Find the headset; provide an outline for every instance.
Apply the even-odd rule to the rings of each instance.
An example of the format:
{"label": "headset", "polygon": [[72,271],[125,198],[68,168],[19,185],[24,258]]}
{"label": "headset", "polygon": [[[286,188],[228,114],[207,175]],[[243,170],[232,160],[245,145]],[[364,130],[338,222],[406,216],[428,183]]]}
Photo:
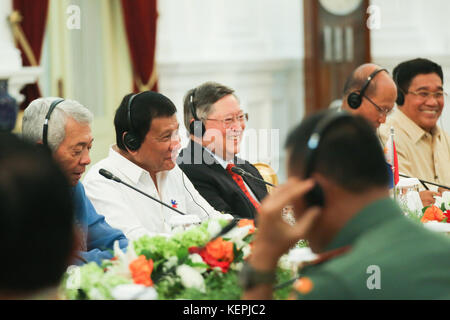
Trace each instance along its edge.
{"label": "headset", "polygon": [[48,146],[48,124],[51,114],[55,108],[58,104],[64,101],[64,99],[56,99],[56,100],[52,102],[47,113],[45,117],[43,128],[42,142],[44,146]]}
{"label": "headset", "polygon": [[189,103],[190,109],[194,119],[195,120],[191,122],[189,126],[189,132],[195,136],[201,138],[204,134],[206,130],[204,123],[197,116],[196,111],[196,107],[194,101],[196,89],[195,87],[189,97]]}
{"label": "headset", "polygon": [[124,134],[123,138],[123,142],[124,144],[129,150],[134,151],[138,150],[140,147],[142,142],[138,135],[136,134],[134,129],[133,128],[131,117],[131,109],[132,103],[135,97],[141,93],[136,93],[138,94],[133,94],[128,101],[127,108],[127,118],[128,126],[129,130]]}
{"label": "headset", "polygon": [[355,91],[349,94],[347,98],[347,102],[350,108],[354,109],[358,109],[361,105],[363,96],[371,81],[379,72],[384,71],[389,72],[385,69],[377,69],[369,75],[359,92]]}
{"label": "headset", "polygon": [[[308,179],[312,175],[316,161],[317,153],[324,135],[330,127],[339,121],[352,118],[352,114],[342,111],[340,112],[333,112],[327,115],[318,122],[310,136],[307,143],[307,147],[305,157],[305,179]],[[306,207],[316,206],[323,207],[325,204],[325,199],[322,187],[316,182],[315,186],[305,195]]]}

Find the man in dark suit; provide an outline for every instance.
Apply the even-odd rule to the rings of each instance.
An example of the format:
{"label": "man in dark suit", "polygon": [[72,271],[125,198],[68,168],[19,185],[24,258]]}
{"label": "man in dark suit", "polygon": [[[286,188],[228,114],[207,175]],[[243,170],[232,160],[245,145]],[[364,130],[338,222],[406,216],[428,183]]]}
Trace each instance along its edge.
{"label": "man in dark suit", "polygon": [[245,218],[254,219],[260,202],[267,194],[267,189],[264,183],[250,178],[240,176],[231,171],[231,167],[236,166],[241,168],[259,179],[263,179],[257,169],[247,161],[237,157],[248,117],[243,111],[234,90],[220,84],[212,82],[207,82],[194,89],[189,90],[184,99],[184,122],[191,139],[187,147],[182,150],[177,161],[179,166],[185,173],[199,192],[216,210],[229,213],[238,218]]}

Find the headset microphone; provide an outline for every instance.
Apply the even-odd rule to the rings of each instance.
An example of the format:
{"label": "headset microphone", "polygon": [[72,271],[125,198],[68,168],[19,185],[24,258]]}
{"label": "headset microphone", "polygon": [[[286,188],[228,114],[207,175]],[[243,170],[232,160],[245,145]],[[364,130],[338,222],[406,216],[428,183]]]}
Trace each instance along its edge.
{"label": "headset microphone", "polygon": [[354,109],[358,109],[362,103],[362,99],[371,81],[379,72],[384,71],[388,72],[387,71],[386,69],[377,69],[369,75],[365,82],[359,91],[359,92],[356,91],[349,94],[347,98],[347,102],[350,108]]}
{"label": "headset microphone", "polygon": [[204,123],[197,116],[196,106],[194,102],[196,90],[196,87],[192,92],[189,97],[189,106],[194,120],[190,123],[189,130],[191,134],[197,137],[202,138],[206,130]]}

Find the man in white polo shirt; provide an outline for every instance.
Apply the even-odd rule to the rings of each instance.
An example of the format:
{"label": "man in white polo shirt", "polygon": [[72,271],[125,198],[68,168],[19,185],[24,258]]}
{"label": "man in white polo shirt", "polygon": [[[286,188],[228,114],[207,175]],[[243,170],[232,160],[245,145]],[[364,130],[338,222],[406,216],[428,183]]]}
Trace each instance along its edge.
{"label": "man in white polo shirt", "polygon": [[200,220],[224,216],[212,208],[198,193],[192,184],[175,163],[180,146],[180,140],[178,134],[179,125],[176,116],[176,107],[168,98],[161,94],[150,91],[126,95],[116,112],[114,122],[116,133],[116,145],[112,146],[108,157],[95,164],[89,171],[84,180],[86,192],[98,212],[104,214],[108,222],[116,228],[121,229],[129,239],[136,239],[144,235],[167,234],[171,232],[171,220],[181,217],[179,214],[155,201],[124,185],[107,179],[99,174],[99,169],[106,169],[123,181],[182,212],[197,216]]}

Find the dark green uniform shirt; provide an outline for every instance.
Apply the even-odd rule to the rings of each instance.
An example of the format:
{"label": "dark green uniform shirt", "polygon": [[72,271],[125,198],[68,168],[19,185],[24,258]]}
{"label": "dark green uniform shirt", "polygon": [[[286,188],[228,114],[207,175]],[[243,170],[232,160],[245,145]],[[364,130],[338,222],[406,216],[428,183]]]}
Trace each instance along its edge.
{"label": "dark green uniform shirt", "polygon": [[328,246],[325,251],[333,250],[350,245],[350,249],[344,253],[322,263],[306,267],[301,272],[301,277],[294,286],[294,291],[300,299],[450,299],[450,236],[429,231],[421,225],[408,219],[394,201],[390,199],[383,199],[370,204],[351,219],[337,235]]}

